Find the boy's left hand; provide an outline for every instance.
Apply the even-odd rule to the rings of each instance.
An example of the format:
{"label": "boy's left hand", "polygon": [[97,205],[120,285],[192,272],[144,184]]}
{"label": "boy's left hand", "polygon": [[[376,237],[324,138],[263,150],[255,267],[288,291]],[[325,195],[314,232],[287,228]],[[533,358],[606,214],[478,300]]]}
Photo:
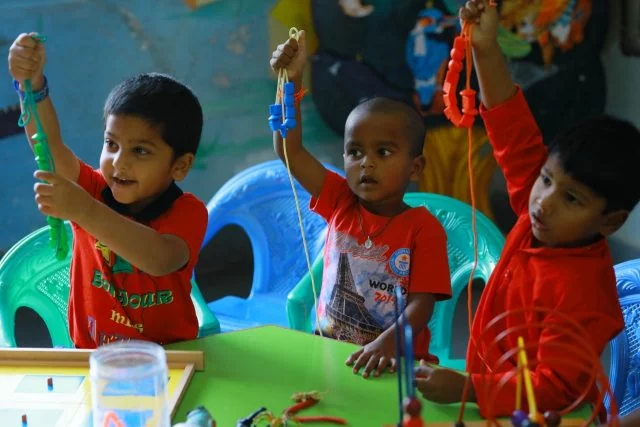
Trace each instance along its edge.
{"label": "boy's left hand", "polygon": [[381,334],[377,339],[361,348],[350,355],[345,364],[353,367],[353,372],[357,373],[363,368],[362,378],[368,378],[372,371],[377,378],[386,368],[390,372],[395,372],[397,362],[395,357],[396,353],[395,344],[395,339],[393,335],[387,335],[388,338]]}
{"label": "boy's left hand", "polygon": [[39,182],[34,185],[35,199],[39,210],[45,215],[75,222],[79,222],[83,215],[87,215],[94,200],[86,191],[77,184],[55,173],[39,170],[34,173],[34,177],[45,182]]}
{"label": "boy's left hand", "polygon": [[[415,369],[415,381],[416,387],[422,394],[424,398],[430,401],[443,404],[453,403],[461,401],[466,377],[464,373],[444,368],[430,366],[421,361],[420,366]],[[473,386],[474,385],[470,384],[468,397],[467,401],[476,401]]]}

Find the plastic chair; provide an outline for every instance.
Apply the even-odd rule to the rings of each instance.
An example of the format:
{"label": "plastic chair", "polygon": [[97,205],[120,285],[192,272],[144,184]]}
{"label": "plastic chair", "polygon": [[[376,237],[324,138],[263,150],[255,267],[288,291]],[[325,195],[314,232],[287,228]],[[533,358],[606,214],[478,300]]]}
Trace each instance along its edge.
{"label": "plastic chair", "polygon": [[[452,286],[452,299],[436,303],[429,325],[432,335],[430,352],[439,357],[441,365],[456,369],[464,369],[465,359],[453,359],[451,352],[452,325],[457,301],[462,292],[466,289],[473,264],[473,240],[471,224],[471,207],[465,203],[446,196],[428,193],[406,193],[404,201],[411,206],[425,206],[442,224],[447,234],[448,242],[448,255]],[[474,279],[481,279],[486,283],[497,262],[504,243],[504,237],[497,227],[482,213],[477,212],[478,248],[478,265],[474,275]],[[290,328],[311,332],[315,314],[313,313],[314,299],[309,275],[307,274],[288,296],[287,313]],[[321,289],[323,262],[321,254],[314,263],[313,271],[317,294]]]}
{"label": "plastic chair", "polygon": [[[619,415],[625,415],[640,408],[640,258],[621,263],[615,266],[615,272],[617,280],[617,291],[625,322],[625,329],[615,338],[609,344],[611,359],[609,378],[619,410]],[[605,403],[609,409],[608,395]]]}
{"label": "plastic chair", "polygon": [[[67,314],[69,291],[69,271],[71,259],[71,250],[64,260],[57,260],[49,244],[49,227],[43,227],[31,233],[19,241],[8,251],[0,262],[0,347],[15,347],[15,312],[22,307],[30,308],[42,318],[49,332],[53,347],[73,347],[69,332]],[[220,326],[214,315],[209,311],[196,283],[192,281],[192,299],[194,303],[199,324],[199,337],[219,332]],[[72,236],[70,224],[66,222],[65,226],[69,236]]]}
{"label": "plastic chair", "polygon": [[[248,298],[227,296],[209,303],[209,307],[220,321],[223,332],[268,324],[287,326],[285,307],[287,295],[303,275],[308,272],[293,194],[286,168],[279,159],[255,165],[236,175],[223,185],[208,204],[209,220],[203,247],[226,225],[239,225],[246,233],[252,245],[254,263],[253,284]],[[322,251],[327,227],[326,222],[319,216],[308,209],[310,195],[296,182],[296,189],[302,214],[305,233],[311,261]],[[324,166],[340,174],[344,173],[330,165]]]}

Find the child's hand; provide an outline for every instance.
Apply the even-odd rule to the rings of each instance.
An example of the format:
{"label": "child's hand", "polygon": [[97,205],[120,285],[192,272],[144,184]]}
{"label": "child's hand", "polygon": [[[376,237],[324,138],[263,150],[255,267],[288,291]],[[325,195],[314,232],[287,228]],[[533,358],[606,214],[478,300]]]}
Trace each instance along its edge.
{"label": "child's hand", "polygon": [[15,80],[21,82],[31,78],[34,90],[38,90],[43,84],[43,72],[46,59],[45,51],[43,43],[38,42],[32,36],[37,33],[21,33],[11,46],[9,50],[8,63],[10,73]]}
{"label": "child's hand", "polygon": [[305,32],[301,30],[297,41],[293,38],[289,38],[285,43],[278,45],[276,49],[273,53],[270,62],[272,69],[277,72],[284,67],[287,71],[289,79],[293,81],[293,80],[301,78],[307,59],[305,45]]}
{"label": "child's hand", "polygon": [[55,173],[39,170],[34,173],[35,178],[45,181],[37,183],[34,186],[35,198],[38,208],[43,214],[57,218],[79,222],[84,215],[88,215],[94,200],[85,190],[75,183]]}
{"label": "child's hand", "polygon": [[[420,366],[415,369],[415,381],[416,387],[422,394],[425,399],[438,403],[445,404],[459,402],[461,401],[465,382],[465,374],[445,368],[434,367],[427,365],[424,361],[420,361]],[[475,401],[475,394],[471,383],[469,389],[468,401]]]}
{"label": "child's hand", "polygon": [[472,35],[472,44],[475,51],[482,52],[492,48],[497,45],[497,30],[499,23],[499,15],[495,6],[489,6],[488,0],[469,0],[459,11],[460,18],[463,24],[466,22],[473,24]]}
{"label": "child's hand", "polygon": [[374,371],[374,375],[377,377],[388,368],[389,372],[395,372],[396,368],[395,347],[395,338],[392,334],[388,339],[381,334],[377,339],[361,348],[350,355],[345,364],[353,367],[353,373],[356,374],[364,367],[362,378],[368,378],[371,372]]}

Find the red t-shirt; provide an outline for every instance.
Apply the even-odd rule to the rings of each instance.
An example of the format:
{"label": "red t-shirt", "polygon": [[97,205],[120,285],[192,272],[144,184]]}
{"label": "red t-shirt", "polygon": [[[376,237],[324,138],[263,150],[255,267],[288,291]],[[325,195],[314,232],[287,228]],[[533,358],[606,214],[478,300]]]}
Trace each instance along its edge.
{"label": "red t-shirt", "polygon": [[[198,323],[191,297],[191,279],[206,229],[208,215],[205,205],[192,194],[181,192],[175,184],[142,212],[142,219],[133,218],[161,233],[174,235],[186,241],[190,251],[189,262],[181,269],[168,275],[154,277],[140,270],[116,254],[76,224],[72,224],[74,236],[71,269],[69,309],[68,315],[71,338],[77,348],[92,348],[114,341],[134,339],[153,341],[160,344],[197,338]],[[91,196],[104,203],[113,202],[101,173],[82,163],[78,182]]]}
{"label": "red t-shirt", "polygon": [[[324,255],[324,267],[321,293],[318,303],[318,317],[320,326],[324,335],[341,340],[364,345],[376,339],[380,333],[393,325],[395,320],[394,299],[394,288],[401,286],[405,305],[407,293],[433,293],[438,300],[450,298],[451,290],[445,231],[437,219],[423,207],[410,209],[392,218],[375,215],[363,209],[343,177],[327,170],[320,196],[311,200],[311,209],[325,218],[329,224]],[[430,337],[426,324],[424,330],[413,339],[416,357],[432,361],[438,360],[428,353]],[[364,246],[367,236],[361,231],[358,210],[361,214],[363,226],[371,235],[372,245],[369,249]]]}
{"label": "red t-shirt", "polygon": [[[600,356],[606,344],[624,328],[624,322],[618,300],[612,258],[605,238],[586,247],[568,248],[532,247],[532,234],[528,206],[529,195],[548,154],[541,135],[522,93],[519,89],[515,96],[503,104],[489,110],[482,110],[482,115],[497,161],[504,173],[512,207],[520,218],[507,237],[500,260],[491,276],[483,293],[474,319],[467,357],[467,365],[470,370],[481,413],[487,417],[490,404],[494,415],[510,415],[515,407],[516,375],[507,380],[506,375],[517,367],[516,355],[508,359],[501,367],[494,365],[510,350],[517,348],[517,334],[511,334],[490,349],[491,344],[502,331],[542,322],[572,329],[571,324],[558,315],[528,312],[507,316],[487,330],[487,326],[497,315],[519,308],[542,307],[568,315],[587,331],[584,341],[580,341],[554,327],[528,328],[519,330],[528,348],[528,360],[535,365],[531,372],[537,405],[540,410],[556,410],[565,408],[576,400],[585,390],[589,377],[589,371],[579,367],[580,358],[571,353],[588,344]],[[485,376],[482,362],[474,350],[473,339],[478,343],[479,350],[495,374]],[[589,391],[586,401],[595,403],[597,390],[594,385]],[[503,380],[507,381],[496,395],[487,395],[487,387],[497,391],[496,386]],[[557,363],[554,359],[563,360],[570,363]]]}

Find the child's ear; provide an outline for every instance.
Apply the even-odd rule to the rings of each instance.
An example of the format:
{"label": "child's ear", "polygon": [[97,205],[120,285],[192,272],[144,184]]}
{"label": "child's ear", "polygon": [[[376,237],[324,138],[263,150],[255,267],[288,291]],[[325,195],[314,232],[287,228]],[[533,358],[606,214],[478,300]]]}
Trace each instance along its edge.
{"label": "child's ear", "polygon": [[600,233],[604,236],[608,236],[616,232],[625,222],[629,215],[629,211],[625,210],[617,210],[603,215],[604,217],[600,229]]}
{"label": "child's ear", "polygon": [[193,165],[194,157],[194,153],[186,153],[175,159],[172,168],[172,176],[175,181],[180,181],[184,179],[187,175]]}
{"label": "child's ear", "polygon": [[417,156],[412,160],[411,168],[410,181],[418,181],[421,179],[426,163],[426,158],[421,154]]}

